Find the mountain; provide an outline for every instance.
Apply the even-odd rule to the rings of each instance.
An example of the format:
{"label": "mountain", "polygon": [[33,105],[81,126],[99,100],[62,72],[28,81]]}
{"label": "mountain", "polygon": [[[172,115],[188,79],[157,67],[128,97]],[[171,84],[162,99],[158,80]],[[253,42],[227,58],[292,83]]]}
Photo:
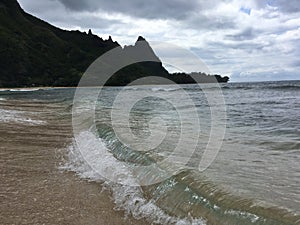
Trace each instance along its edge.
{"label": "mountain", "polygon": [[[93,34],[91,30],[87,33],[78,31],[66,31],[53,26],[25,12],[20,6],[16,0],[0,0],[0,87],[18,87],[41,86],[77,86],[82,75],[93,61],[104,53],[112,49],[121,46],[116,42],[110,37],[107,41]],[[163,77],[182,83],[190,83],[189,77],[185,78],[177,75],[170,75],[164,67],[143,37],[139,37],[134,46],[123,47],[124,54],[131,48],[140,48],[139,44],[140,40],[146,43],[145,49],[153,54],[159,62],[144,62],[131,65],[119,71],[110,79],[106,85],[125,85],[138,78],[151,75]],[[226,78],[220,77],[220,82],[227,82]]]}
{"label": "mountain", "polygon": [[0,79],[0,86],[5,87],[30,86],[34,84],[38,86],[67,86],[76,85],[82,74],[91,63],[99,56],[105,52],[119,45],[111,40],[103,40],[95,35],[83,33],[78,31],[64,31],[30,15],[23,11],[17,1],[13,0],[0,0],[0,66],[1,70]]}

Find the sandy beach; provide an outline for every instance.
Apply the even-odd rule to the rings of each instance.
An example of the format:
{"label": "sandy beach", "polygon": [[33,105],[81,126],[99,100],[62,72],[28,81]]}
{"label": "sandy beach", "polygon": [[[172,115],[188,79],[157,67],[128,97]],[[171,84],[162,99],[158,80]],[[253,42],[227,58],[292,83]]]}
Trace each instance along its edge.
{"label": "sandy beach", "polygon": [[[71,124],[64,122],[64,123],[49,112],[55,110],[60,110],[58,105],[46,106],[38,103],[10,102],[2,102],[0,107],[9,110],[36,111],[36,121],[42,120],[46,123],[34,124],[25,122],[5,121],[0,123],[0,169],[1,173],[0,180],[0,218],[1,224],[107,224],[111,225],[134,224],[146,224],[146,221],[138,221],[129,216],[125,219],[124,212],[120,211],[113,211],[115,206],[108,191],[102,191],[101,185],[93,182],[90,182],[80,179],[73,173],[60,170],[59,166],[64,163],[66,143],[70,142],[72,137]],[[47,121],[43,120],[47,117]]]}

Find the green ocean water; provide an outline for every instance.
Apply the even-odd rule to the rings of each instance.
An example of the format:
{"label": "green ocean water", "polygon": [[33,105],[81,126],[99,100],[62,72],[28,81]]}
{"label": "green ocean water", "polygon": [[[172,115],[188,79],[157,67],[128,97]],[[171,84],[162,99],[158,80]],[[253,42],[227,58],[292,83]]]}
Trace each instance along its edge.
{"label": "green ocean water", "polygon": [[[37,101],[46,104],[56,104],[64,106],[65,110],[60,113],[62,118],[85,118],[81,120],[75,120],[78,135],[73,144],[66,149],[69,153],[69,158],[62,169],[75,171],[80,177],[96,182],[103,182],[105,187],[111,189],[117,209],[121,209],[137,218],[145,218],[151,223],[170,224],[300,224],[300,169],[299,165],[300,151],[300,81],[284,81],[282,82],[238,83],[222,84],[220,89],[225,101],[226,118],[218,118],[226,127],[223,143],[214,161],[205,171],[199,172],[198,167],[211,135],[212,107],[204,93],[213,93],[215,87],[208,84],[202,87],[207,91],[200,90],[197,85],[171,86],[153,86],[105,87],[102,91],[96,103],[91,102],[90,96],[98,94],[98,88],[86,89],[86,95],[81,98],[75,113],[73,98],[76,90],[72,88],[62,89],[5,90],[0,92],[0,101],[18,100]],[[143,144],[138,151],[118,135],[118,128],[122,132],[128,125],[132,134],[141,139],[147,139],[153,130],[164,138],[152,150],[143,151]],[[175,174],[171,173],[178,163],[158,163],[172,155],[178,143],[183,143],[184,148],[175,157],[181,162],[185,162]],[[130,108],[129,120],[112,121],[112,111],[114,110],[118,118],[123,118],[122,109],[131,103],[131,97],[144,96],[145,92],[148,97],[142,98]],[[22,122],[21,113],[1,109],[0,121],[16,120]],[[147,166],[158,165],[156,172],[144,170],[136,172],[133,167],[137,165]],[[139,185],[140,180],[146,179],[149,183],[166,174],[171,174],[165,179],[147,186]],[[126,98],[122,98],[122,104],[113,105],[120,92],[126,93]],[[200,130],[196,148],[190,151],[196,132]],[[181,140],[183,126],[187,127],[185,139]],[[183,89],[193,104],[182,95]],[[200,128],[190,121],[200,121]],[[175,107],[168,99],[176,99]],[[92,109],[94,118],[87,117]],[[38,123],[39,121],[24,120],[26,122]],[[198,114],[190,113],[194,109]],[[115,178],[119,183],[108,178]]]}

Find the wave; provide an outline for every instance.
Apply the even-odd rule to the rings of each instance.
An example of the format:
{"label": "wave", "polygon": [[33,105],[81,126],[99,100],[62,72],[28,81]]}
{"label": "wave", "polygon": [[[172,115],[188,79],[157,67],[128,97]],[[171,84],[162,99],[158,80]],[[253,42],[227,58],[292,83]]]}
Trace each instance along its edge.
{"label": "wave", "polygon": [[32,92],[36,91],[45,90],[42,88],[25,88],[21,89],[10,89],[7,91],[14,92]]}
{"label": "wave", "polygon": [[44,125],[47,123],[44,121],[40,120],[36,120],[29,117],[25,112],[14,110],[0,109],[0,122],[8,123],[9,122],[19,123],[23,124],[32,125]]}
{"label": "wave", "polygon": [[283,85],[281,86],[270,86],[267,88],[272,89],[280,89],[284,90],[287,89],[291,89],[300,90],[300,86],[298,85]]}
{"label": "wave", "polygon": [[42,91],[47,90],[51,90],[54,88],[45,88],[41,87],[43,88],[20,88],[4,89],[0,89],[0,92],[29,92]]}
{"label": "wave", "polygon": [[154,87],[150,89],[154,92],[170,92],[179,90],[182,88],[174,87],[164,87],[158,86],[160,87]]}
{"label": "wave", "polygon": [[275,84],[277,85],[267,84],[265,84],[265,85],[261,83],[255,85],[254,83],[248,83],[244,85],[238,85],[232,84],[229,86],[222,87],[222,89],[239,90],[255,90],[259,89],[276,90],[300,90],[300,85],[296,84],[284,85]]}
{"label": "wave", "polygon": [[156,92],[174,92],[179,90],[183,90],[191,92],[196,91],[196,92],[209,91],[216,91],[224,89],[230,89],[229,87],[225,86],[223,87],[218,84],[209,84],[211,85],[203,84],[198,84],[200,85],[195,85],[187,86],[187,85],[179,87],[164,87],[160,86],[151,88],[151,91]]}
{"label": "wave", "polygon": [[[90,131],[80,133],[79,138],[79,142],[74,143],[68,148],[69,160],[66,164],[59,168],[76,172],[81,178],[88,179],[97,182],[103,182],[103,188],[109,188],[112,192],[116,210],[124,210],[126,214],[131,214],[136,219],[144,219],[151,223],[161,224],[188,225],[204,225],[207,223],[202,219],[195,219],[191,217],[181,218],[169,215],[156,205],[154,201],[145,198],[142,188],[137,185],[136,181],[132,175],[130,169],[121,162],[116,159],[113,154],[106,150],[105,144]],[[106,174],[110,172],[110,175],[121,182],[133,184],[132,186],[117,184],[104,178],[101,174]],[[82,158],[81,151],[84,151],[85,156],[89,158],[89,162],[94,161],[93,168]]]}
{"label": "wave", "polygon": [[[124,210],[126,214],[130,214],[137,219],[146,219],[149,223],[168,224],[204,224],[208,223],[217,224],[242,224],[246,225],[255,224],[292,224],[299,219],[285,210],[277,208],[273,206],[264,206],[263,203],[256,203],[251,200],[233,196],[226,192],[222,191],[216,186],[200,175],[190,170],[183,171],[177,175],[171,177],[165,181],[155,185],[143,187],[139,186],[137,181],[130,168],[124,162],[128,161],[129,156],[133,161],[143,159],[127,152],[123,149],[113,150],[115,149],[107,150],[107,144],[114,143],[112,146],[119,146],[114,138],[110,135],[108,131],[103,132],[110,140],[98,138],[92,131],[83,131],[79,134],[79,138],[68,148],[69,160],[61,169],[73,171],[77,173],[81,178],[103,183],[103,188],[109,188],[112,192],[113,198],[116,205],[115,210]],[[102,176],[107,174],[114,180],[127,185],[117,184]],[[88,158],[83,159],[82,154]]]}

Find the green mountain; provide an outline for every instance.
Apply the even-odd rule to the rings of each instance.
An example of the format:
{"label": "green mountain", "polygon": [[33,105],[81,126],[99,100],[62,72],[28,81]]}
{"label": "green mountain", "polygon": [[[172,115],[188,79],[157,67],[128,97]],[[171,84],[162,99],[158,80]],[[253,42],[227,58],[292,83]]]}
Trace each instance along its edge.
{"label": "green mountain", "polygon": [[[111,39],[105,40],[95,35],[93,35],[91,31],[87,33],[78,31],[68,31],[57,28],[25,12],[20,6],[16,0],[0,0],[0,87],[53,86],[77,86],[82,75],[93,61],[104,53],[120,45]],[[118,72],[110,79],[106,85],[125,85],[138,78],[151,75],[165,77],[179,83],[194,83],[188,75],[172,75],[163,67],[161,62],[142,62],[126,67]],[[145,40],[140,36],[136,44],[126,48],[138,48],[138,41]],[[215,77],[221,82],[227,82],[229,78]],[[154,53],[149,44],[146,49]],[[124,47],[124,55],[129,50]]]}

